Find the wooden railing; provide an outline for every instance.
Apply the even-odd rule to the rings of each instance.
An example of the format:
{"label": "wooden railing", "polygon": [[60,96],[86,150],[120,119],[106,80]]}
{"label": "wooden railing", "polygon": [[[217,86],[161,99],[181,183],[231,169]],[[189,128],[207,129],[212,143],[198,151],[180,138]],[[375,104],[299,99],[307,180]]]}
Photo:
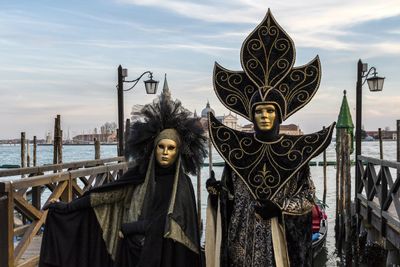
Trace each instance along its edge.
{"label": "wooden railing", "polygon": [[[377,230],[381,233],[382,237],[387,239],[391,243],[398,249],[400,249],[400,189],[400,163],[377,159],[363,156],[358,156],[357,167],[360,172],[361,181],[358,181],[357,196],[357,204],[360,208],[359,215]],[[395,173],[394,180],[391,172]]]}
{"label": "wooden railing", "polygon": [[109,182],[116,179],[119,173],[127,169],[127,163],[123,161],[123,156],[109,159],[75,162],[63,164],[57,164],[45,166],[0,171],[0,177],[7,177],[21,175],[26,175],[30,177],[0,182],[0,266],[5,267],[22,266],[37,266],[39,259],[39,254],[26,258],[24,254],[37,234],[39,235],[47,215],[47,211],[43,211],[41,203],[42,194],[46,188],[49,190],[44,205],[53,198],[68,202],[81,195],[86,191],[93,187]]}

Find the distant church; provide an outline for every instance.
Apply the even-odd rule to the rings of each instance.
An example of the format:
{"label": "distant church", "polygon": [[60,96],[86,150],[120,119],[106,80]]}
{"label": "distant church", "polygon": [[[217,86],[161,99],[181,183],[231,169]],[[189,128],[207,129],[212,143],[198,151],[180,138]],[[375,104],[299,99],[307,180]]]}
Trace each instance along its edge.
{"label": "distant church", "polygon": [[[226,115],[220,116],[216,116],[215,111],[211,107],[209,101],[207,101],[206,106],[201,112],[200,121],[205,132],[208,136],[208,113],[212,112],[220,122],[232,129],[240,131],[249,132],[254,132],[254,128],[252,123],[247,124],[242,126],[238,124],[238,119],[237,115],[230,112]],[[280,125],[280,133],[290,135],[300,135],[304,133],[301,130],[298,125],[292,124],[287,125]],[[144,105],[133,105],[131,113],[131,122],[133,122],[141,119],[140,112]],[[170,92],[167,80],[167,75],[165,74],[163,87],[161,96],[171,98],[171,92]],[[193,116],[195,117],[199,117],[195,109]]]}

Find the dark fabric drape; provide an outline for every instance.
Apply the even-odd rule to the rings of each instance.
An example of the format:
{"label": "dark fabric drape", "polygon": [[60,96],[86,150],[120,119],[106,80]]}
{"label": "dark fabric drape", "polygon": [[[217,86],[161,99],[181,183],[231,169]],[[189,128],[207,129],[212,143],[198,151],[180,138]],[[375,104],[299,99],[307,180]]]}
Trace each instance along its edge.
{"label": "dark fabric drape", "polygon": [[[173,266],[181,267],[190,266],[200,266],[200,256],[181,244],[170,239],[163,237],[164,233],[167,211],[172,188],[173,174],[160,172],[156,178],[155,196],[152,202],[149,217],[150,221],[144,244],[140,242],[140,238],[136,235],[129,235],[120,241],[115,263],[108,253],[102,236],[102,232],[93,209],[89,207],[68,213],[58,213],[55,209],[50,209],[46,222],[45,230],[43,235],[39,266],[44,267],[130,267],[143,266],[156,267],[160,266],[164,267]],[[144,176],[133,169],[127,171],[123,177],[116,181],[87,192],[85,196],[89,195],[93,192],[99,193],[122,189],[128,186],[136,186],[144,181]],[[180,178],[190,187],[189,193],[177,191],[177,196],[188,200],[183,210],[176,213],[177,218],[188,214],[188,210],[193,212],[196,216],[188,221],[182,220],[186,225],[194,221],[197,230],[197,216],[193,190],[190,178],[183,173]]]}

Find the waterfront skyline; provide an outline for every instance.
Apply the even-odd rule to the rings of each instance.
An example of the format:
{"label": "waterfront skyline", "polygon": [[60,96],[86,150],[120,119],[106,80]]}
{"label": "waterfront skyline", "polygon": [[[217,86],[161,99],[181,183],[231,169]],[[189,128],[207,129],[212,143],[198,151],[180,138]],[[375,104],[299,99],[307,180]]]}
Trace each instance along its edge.
{"label": "waterfront skyline", "polygon": [[[213,1],[153,0],[41,1],[1,1],[0,6],[0,94],[0,121],[3,125],[0,139],[17,138],[21,131],[25,131],[30,139],[32,135],[42,136],[46,132],[52,130],[56,113],[61,115],[63,129],[78,132],[82,129],[93,129],[106,121],[117,121],[117,68],[119,64],[128,69],[130,79],[134,79],[147,70],[153,70],[155,79],[160,80],[159,93],[162,88],[164,73],[168,74],[168,82],[173,97],[180,99],[187,109],[201,111],[208,99],[217,114],[229,114],[212,91],[212,74],[214,61],[231,70],[241,70],[239,55],[242,42],[262,19],[269,7],[278,22],[292,38],[296,46],[296,66],[305,64],[319,54],[322,66],[322,81],[319,89],[311,103],[284,122],[300,125],[305,134],[317,130],[337,119],[344,89],[346,90],[352,115],[355,121],[355,98],[356,66],[359,58],[377,68],[379,75],[387,77],[382,93],[370,93],[366,84],[363,88],[363,124],[365,129],[371,130],[388,126],[395,130],[395,120],[400,118],[400,78],[397,74],[397,66],[400,62],[400,1],[314,1],[275,1],[227,0]],[[131,91],[125,93],[125,116],[129,118],[132,105],[151,102],[154,96],[146,96],[142,81]],[[241,119],[240,124],[246,124],[247,120]]]}

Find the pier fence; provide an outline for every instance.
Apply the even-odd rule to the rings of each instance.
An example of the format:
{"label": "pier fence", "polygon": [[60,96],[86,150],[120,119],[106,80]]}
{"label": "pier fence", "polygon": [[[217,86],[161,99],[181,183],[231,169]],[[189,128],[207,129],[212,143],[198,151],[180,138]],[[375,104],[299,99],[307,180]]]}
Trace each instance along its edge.
{"label": "pier fence", "polygon": [[[81,195],[92,187],[98,186],[116,179],[120,171],[126,171],[128,166],[123,157],[114,157],[114,158],[74,162],[62,164],[55,164],[37,167],[22,168],[9,170],[0,170],[0,178],[6,181],[0,181],[0,266],[5,267],[17,267],[37,266],[39,259],[40,242],[35,242],[40,234],[47,215],[47,211],[42,210],[41,200],[45,190],[49,190],[44,204],[47,204],[53,198],[68,202]],[[14,178],[23,175],[29,176],[26,178]],[[11,180],[6,180],[7,176]]]}
{"label": "pier fence", "polygon": [[400,162],[395,162],[373,158],[363,156],[359,156],[356,167],[360,173],[360,180],[356,182],[357,187],[356,208],[357,216],[363,223],[372,226],[386,242],[390,242],[390,246],[400,250],[400,166]]}

